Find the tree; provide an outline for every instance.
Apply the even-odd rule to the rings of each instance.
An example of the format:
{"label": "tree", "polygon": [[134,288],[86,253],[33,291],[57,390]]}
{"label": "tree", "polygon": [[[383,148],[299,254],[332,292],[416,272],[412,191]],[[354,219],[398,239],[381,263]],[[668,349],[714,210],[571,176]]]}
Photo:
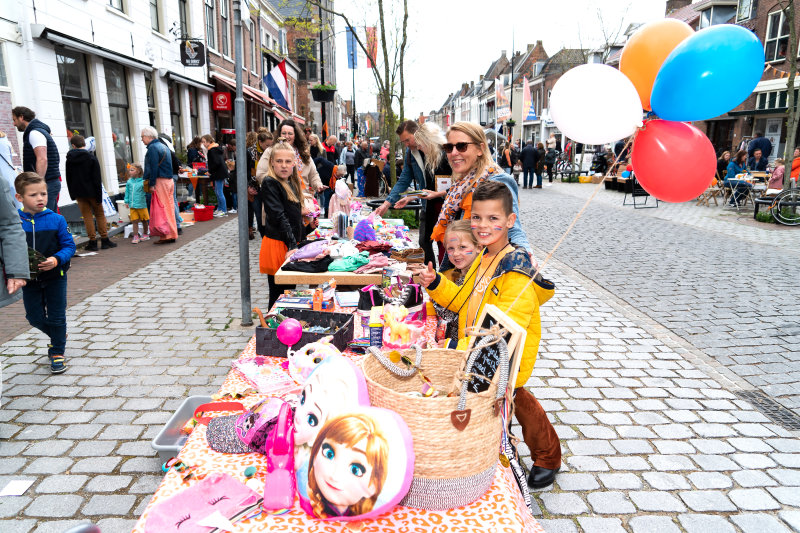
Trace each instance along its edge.
{"label": "tree", "polygon": [[[306,0],[307,4],[341,19],[347,28],[351,29],[358,47],[371,59],[373,76],[377,86],[381,108],[383,129],[390,142],[389,162],[394,162],[397,145],[397,140],[394,132],[400,119],[404,116],[404,58],[408,43],[407,36],[408,6],[406,0],[391,1],[387,6],[385,0],[378,0],[377,5],[378,30],[380,38],[380,47],[381,57],[372,57],[368,44],[363,41],[354,30],[358,25],[351,22],[348,16],[330,6],[331,2],[323,0]],[[387,13],[391,15],[402,6],[402,19],[401,26],[389,29],[395,33],[391,37],[395,48],[391,50],[387,38]],[[396,177],[396,166],[391,164],[391,181],[394,182]],[[395,100],[399,107],[399,114],[394,113]],[[401,17],[391,17],[391,20],[399,20]]]}
{"label": "tree", "polygon": [[797,140],[797,131],[800,120],[800,108],[795,97],[795,80],[797,73],[798,40],[796,20],[796,8],[794,0],[780,0],[774,5],[783,12],[790,30],[788,51],[786,55],[788,62],[787,99],[787,117],[786,121],[787,131],[784,153],[785,164],[784,181],[783,185],[784,189],[788,189],[790,185],[791,171],[794,148]]}

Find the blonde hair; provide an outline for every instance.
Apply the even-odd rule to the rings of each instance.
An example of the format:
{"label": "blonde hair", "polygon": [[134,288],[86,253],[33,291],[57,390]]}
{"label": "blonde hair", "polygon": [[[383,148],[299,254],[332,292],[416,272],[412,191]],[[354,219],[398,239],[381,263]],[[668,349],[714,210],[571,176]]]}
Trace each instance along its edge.
{"label": "blonde hair", "polygon": [[447,240],[447,236],[454,233],[468,235],[470,240],[475,247],[480,248],[479,244],[471,228],[471,221],[467,219],[462,219],[449,223],[445,231],[445,241]]}
{"label": "blonde hair", "polygon": [[144,173],[142,164],[137,163],[133,163],[129,166],[136,169],[135,177],[142,177]]}
{"label": "blonde hair", "polygon": [[348,507],[349,516],[361,515],[370,512],[373,508],[386,480],[388,467],[389,444],[387,440],[373,420],[365,415],[361,414],[346,414],[332,419],[325,424],[315,440],[309,459],[308,482],[308,494],[315,516],[322,518],[328,517],[325,507],[326,503],[323,496],[320,492],[314,474],[314,460],[319,453],[323,443],[327,440],[352,448],[361,441],[366,440],[365,452],[366,460],[372,469],[369,485],[375,487],[372,496],[368,498],[364,498]]}
{"label": "blonde hair", "polygon": [[424,122],[413,135],[418,146],[425,155],[425,168],[430,174],[434,174],[442,159],[443,155],[442,145],[446,142],[445,136],[437,125],[431,122]]}
{"label": "blonde hair", "polygon": [[472,142],[477,143],[480,151],[480,154],[476,162],[475,175],[477,177],[482,175],[491,162],[491,158],[487,149],[487,141],[483,129],[477,124],[469,122],[459,121],[450,126],[447,132],[447,136],[454,131],[460,132],[468,136]]}
{"label": "blonde hair", "polygon": [[294,147],[286,142],[284,138],[280,138],[271,148],[268,163],[267,176],[277,180],[283,187],[287,195],[289,201],[295,203],[300,204],[302,195],[302,183],[295,163],[292,170],[292,174],[288,180],[281,179],[274,173],[273,162],[277,151],[286,151],[291,153],[293,162],[295,158],[295,151]]}

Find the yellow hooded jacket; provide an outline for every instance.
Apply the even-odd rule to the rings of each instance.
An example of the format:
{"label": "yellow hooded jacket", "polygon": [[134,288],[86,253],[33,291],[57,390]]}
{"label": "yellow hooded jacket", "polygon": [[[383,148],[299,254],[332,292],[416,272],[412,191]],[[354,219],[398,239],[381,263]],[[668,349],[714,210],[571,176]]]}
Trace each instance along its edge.
{"label": "yellow hooded jacket", "polygon": [[[496,268],[485,291],[477,312],[478,317],[486,304],[493,304],[526,330],[527,334],[515,388],[523,387],[531,375],[537,355],[541,336],[541,325],[539,307],[550,299],[554,293],[554,284],[548,280],[540,279],[526,287],[533,273],[532,265],[529,254],[524,248],[517,247],[504,256]],[[482,258],[482,253],[473,261],[462,286],[457,285],[440,273],[427,289],[431,299],[443,307],[459,314],[459,336],[458,349],[466,350],[469,340],[464,334],[466,327],[468,300],[473,291],[476,273]],[[508,309],[520,293],[522,294],[512,308]]]}

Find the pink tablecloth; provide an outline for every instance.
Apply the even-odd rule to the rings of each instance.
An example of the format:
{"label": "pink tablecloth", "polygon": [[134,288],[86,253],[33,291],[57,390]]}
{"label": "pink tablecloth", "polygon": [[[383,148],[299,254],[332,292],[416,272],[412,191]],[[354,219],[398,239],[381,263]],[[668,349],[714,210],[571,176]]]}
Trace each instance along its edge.
{"label": "pink tablecloth", "polygon": [[[468,506],[446,511],[429,511],[400,506],[378,519],[356,522],[323,522],[311,518],[302,511],[297,503],[291,511],[282,515],[271,515],[264,513],[253,519],[235,523],[234,533],[278,531],[339,532],[359,531],[364,532],[401,532],[417,533],[457,531],[462,532],[545,532],[527,508],[510,469],[498,464],[493,485],[483,497]],[[224,472],[244,482],[244,469],[248,466],[255,466],[262,472],[266,470],[266,458],[258,453],[240,454],[224,454],[213,451],[207,444],[205,437],[206,426],[197,426],[178,456],[187,465],[196,466],[201,475],[213,472]],[[135,527],[133,533],[143,533],[146,520],[153,506],[186,488],[191,481],[183,483],[179,474],[171,470],[165,477]],[[253,386],[238,370],[232,369],[220,389],[221,394],[241,392]],[[255,338],[253,337],[239,357],[255,357]],[[248,407],[263,399],[262,395],[251,395],[240,401]],[[251,479],[247,484],[257,491],[263,491],[263,483]],[[277,358],[266,358],[278,366],[285,359]],[[364,356],[347,353],[356,362]]]}

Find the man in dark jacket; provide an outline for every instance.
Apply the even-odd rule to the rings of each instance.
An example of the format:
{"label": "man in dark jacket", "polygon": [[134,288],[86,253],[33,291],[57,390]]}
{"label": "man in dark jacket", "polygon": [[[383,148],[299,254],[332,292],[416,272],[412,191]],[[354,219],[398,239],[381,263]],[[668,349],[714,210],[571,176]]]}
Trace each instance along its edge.
{"label": "man in dark jacket", "polygon": [[369,150],[369,146],[367,141],[363,141],[358,149],[355,154],[354,159],[355,168],[357,169],[363,167],[364,161],[370,159]]}
{"label": "man in dark jacket", "polygon": [[14,125],[23,135],[23,172],[35,172],[45,178],[48,194],[47,208],[53,211],[57,211],[58,200],[61,188],[61,178],[59,166],[60,158],[57,147],[52,137],[50,128],[45,124],[36,118],[35,112],[26,107],[19,106],[12,109],[12,120]]}
{"label": "man in dark jacket", "polygon": [[533,187],[535,172],[539,157],[539,155],[533,144],[533,140],[528,140],[520,155],[523,169],[523,189],[529,189]]}
{"label": "man in dark jacket", "polygon": [[70,197],[76,201],[85,224],[89,241],[86,247],[86,251],[96,251],[98,248],[96,239],[95,218],[100,235],[102,250],[118,246],[108,238],[107,223],[102,204],[102,182],[100,165],[96,157],[86,149],[85,137],[78,135],[73,135],[70,141],[72,148],[66,155],[66,181]]}
{"label": "man in dark jacket", "polygon": [[770,140],[764,136],[763,132],[757,131],[753,140],[751,140],[748,146],[748,157],[753,157],[756,150],[760,149],[762,153],[762,156],[765,160],[769,158],[772,150],[772,144]]}
{"label": "man in dark jacket", "polygon": [[[325,158],[335,166],[338,162],[340,154],[340,150],[336,145],[337,140],[335,136],[330,136],[324,141],[323,146],[326,153]],[[323,185],[327,182],[323,181]]]}

